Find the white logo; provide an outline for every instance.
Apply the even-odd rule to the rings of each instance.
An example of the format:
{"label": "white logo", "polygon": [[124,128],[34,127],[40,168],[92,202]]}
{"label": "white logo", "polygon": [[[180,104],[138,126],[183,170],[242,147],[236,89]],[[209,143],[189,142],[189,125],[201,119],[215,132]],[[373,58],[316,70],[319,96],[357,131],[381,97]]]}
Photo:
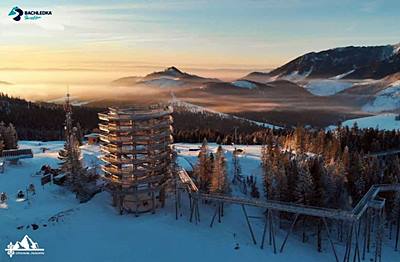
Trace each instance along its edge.
{"label": "white logo", "polygon": [[11,241],[5,250],[10,257],[11,259],[14,254],[19,255],[44,255],[44,249],[39,247],[38,243],[33,241],[28,235],[25,235],[23,239],[21,241],[17,241],[14,245]]}

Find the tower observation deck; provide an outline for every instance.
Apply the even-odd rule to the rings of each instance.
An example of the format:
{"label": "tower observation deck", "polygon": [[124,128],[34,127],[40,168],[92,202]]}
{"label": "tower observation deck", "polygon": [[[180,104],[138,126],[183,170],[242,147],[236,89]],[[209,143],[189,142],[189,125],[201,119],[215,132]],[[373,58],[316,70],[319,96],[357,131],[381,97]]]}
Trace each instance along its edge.
{"label": "tower observation deck", "polygon": [[171,106],[158,104],[150,106],[138,106],[127,108],[109,108],[109,112],[97,114],[101,123],[99,124],[102,155],[104,176],[108,183],[107,188],[113,196],[113,205],[117,207],[120,213],[127,212],[137,213],[150,211],[154,212],[157,207],[163,206],[165,199],[165,190],[171,177],[171,162],[172,156],[171,145],[173,141],[172,134],[172,115],[173,110]]}

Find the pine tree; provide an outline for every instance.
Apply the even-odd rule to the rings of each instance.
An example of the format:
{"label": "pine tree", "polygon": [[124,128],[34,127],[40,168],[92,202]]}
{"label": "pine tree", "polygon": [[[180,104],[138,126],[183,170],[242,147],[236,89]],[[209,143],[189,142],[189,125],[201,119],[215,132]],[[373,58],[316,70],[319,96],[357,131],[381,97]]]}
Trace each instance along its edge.
{"label": "pine tree", "polygon": [[215,193],[225,194],[229,193],[229,183],[227,175],[225,158],[222,147],[220,145],[217,150],[214,162],[212,173],[211,181],[210,192]]}
{"label": "pine tree", "polygon": [[76,137],[79,143],[79,145],[83,145],[83,139],[84,137],[82,129],[80,124],[79,121],[76,125]]}
{"label": "pine tree", "polygon": [[350,172],[349,171],[348,179],[353,203],[357,202],[361,199],[368,189],[367,188],[367,183],[365,175],[363,162],[363,158],[358,152],[354,152],[352,158]]}
{"label": "pine tree", "polygon": [[304,152],[305,150],[305,146],[306,144],[305,139],[306,141],[305,131],[303,127],[299,126],[298,126],[295,131],[295,141],[296,151],[300,153]]}
{"label": "pine tree", "polygon": [[5,122],[0,122],[0,135],[2,138],[3,144],[3,148],[4,150],[13,149],[17,149],[18,145],[18,138],[17,133],[12,123],[11,123],[7,126],[3,123]]}
{"label": "pine tree", "polygon": [[5,129],[4,138],[5,147],[8,149],[17,149],[18,145],[18,137],[15,128],[11,122],[8,127]]}
{"label": "pine tree", "polygon": [[60,150],[58,158],[61,160],[60,167],[61,171],[71,177],[70,181],[74,182],[76,181],[76,177],[80,175],[83,169],[81,161],[81,152],[79,147],[79,143],[76,137],[74,131],[66,141],[62,150]]}
{"label": "pine tree", "polygon": [[209,192],[212,169],[212,164],[210,160],[210,158],[208,144],[207,140],[204,138],[198,157],[198,161],[195,168],[195,177],[198,185],[200,189],[201,190],[205,192]]}
{"label": "pine tree", "polygon": [[64,148],[59,151],[59,157],[57,157],[61,160],[60,167],[61,171],[66,174],[67,178],[67,182],[74,190],[81,187],[82,185],[84,174],[85,173],[81,162],[81,154],[79,146],[79,141],[77,137],[77,128],[72,126],[72,110],[71,106],[69,102],[69,94],[67,94],[67,98],[65,106],[66,117],[65,124],[65,139]]}
{"label": "pine tree", "polygon": [[241,168],[238,156],[238,154],[236,148],[233,152],[232,156],[233,172],[233,181],[235,182],[241,175]]}
{"label": "pine tree", "polygon": [[296,195],[296,202],[302,204],[309,205],[313,204],[312,203],[313,192],[312,191],[314,187],[312,178],[308,165],[305,161],[301,161],[299,164],[299,171],[298,178],[295,195]]}

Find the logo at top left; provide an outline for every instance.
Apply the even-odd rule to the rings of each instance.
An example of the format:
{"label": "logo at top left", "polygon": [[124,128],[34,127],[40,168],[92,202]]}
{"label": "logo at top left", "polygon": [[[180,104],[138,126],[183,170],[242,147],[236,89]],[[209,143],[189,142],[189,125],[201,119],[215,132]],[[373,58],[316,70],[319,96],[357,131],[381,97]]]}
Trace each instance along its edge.
{"label": "logo at top left", "polygon": [[14,16],[13,19],[13,20],[18,21],[20,21],[23,14],[23,10],[21,9],[17,6],[16,6],[13,8],[12,9],[8,15],[9,16]]}

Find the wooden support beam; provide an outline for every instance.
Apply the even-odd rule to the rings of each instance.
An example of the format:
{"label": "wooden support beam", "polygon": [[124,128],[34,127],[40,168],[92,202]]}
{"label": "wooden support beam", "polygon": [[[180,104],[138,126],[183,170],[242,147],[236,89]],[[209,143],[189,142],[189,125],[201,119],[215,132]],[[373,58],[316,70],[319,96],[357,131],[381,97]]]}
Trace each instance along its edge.
{"label": "wooden support beam", "polygon": [[191,205],[190,203],[190,217],[189,221],[191,222],[193,221],[194,209],[195,209],[194,206],[193,201],[194,201],[192,197],[190,200]]}
{"label": "wooden support beam", "polygon": [[352,222],[350,227],[348,231],[347,232],[346,249],[345,248],[344,260],[342,261],[346,262],[349,262],[351,253],[352,239],[353,234],[354,222]]}
{"label": "wooden support beam", "polygon": [[246,210],[244,205],[241,205],[242,207],[243,212],[248,226],[249,230],[250,231],[253,242],[256,246],[257,243],[254,235],[254,233],[251,226]]}
{"label": "wooden support beam", "polygon": [[200,217],[199,206],[199,202],[198,198],[196,198],[196,202],[195,206],[196,210],[196,214],[197,222],[195,223],[199,222],[200,224]]}
{"label": "wooden support beam", "polygon": [[262,236],[261,249],[265,248],[264,247],[265,237],[267,229],[268,223],[268,211],[269,213],[268,209],[265,214],[265,222]]}
{"label": "wooden support beam", "polygon": [[338,256],[332,239],[330,235],[330,230],[328,226],[328,224],[325,218],[322,218],[323,222],[324,223],[328,238],[333,252],[335,257],[336,262],[339,262]]}
{"label": "wooden support beam", "polygon": [[294,220],[293,221],[291,225],[289,230],[288,231],[280,248],[280,253],[282,253],[285,245],[287,241],[289,236],[292,232],[295,226],[295,225],[297,222],[299,215],[300,214],[295,214]]}
{"label": "wooden support beam", "polygon": [[355,240],[355,248],[354,253],[353,262],[356,262],[356,258],[358,262],[360,262],[360,254],[359,243],[359,239],[360,225],[361,225],[360,221],[358,221],[354,228]]}
{"label": "wooden support beam", "polygon": [[210,223],[210,227],[212,228],[213,224],[217,214],[218,210],[218,206],[216,206],[214,214]]}
{"label": "wooden support beam", "polygon": [[363,242],[362,259],[362,260],[366,260],[365,259],[367,248],[367,244],[369,247],[368,238],[370,230],[370,210],[367,210],[366,214],[363,218],[364,225]]}
{"label": "wooden support beam", "polygon": [[270,220],[269,222],[270,226],[270,236],[272,237],[273,251],[275,255],[277,252],[276,248],[275,233],[275,228],[273,218],[274,218],[273,213],[272,211],[269,212]]}

